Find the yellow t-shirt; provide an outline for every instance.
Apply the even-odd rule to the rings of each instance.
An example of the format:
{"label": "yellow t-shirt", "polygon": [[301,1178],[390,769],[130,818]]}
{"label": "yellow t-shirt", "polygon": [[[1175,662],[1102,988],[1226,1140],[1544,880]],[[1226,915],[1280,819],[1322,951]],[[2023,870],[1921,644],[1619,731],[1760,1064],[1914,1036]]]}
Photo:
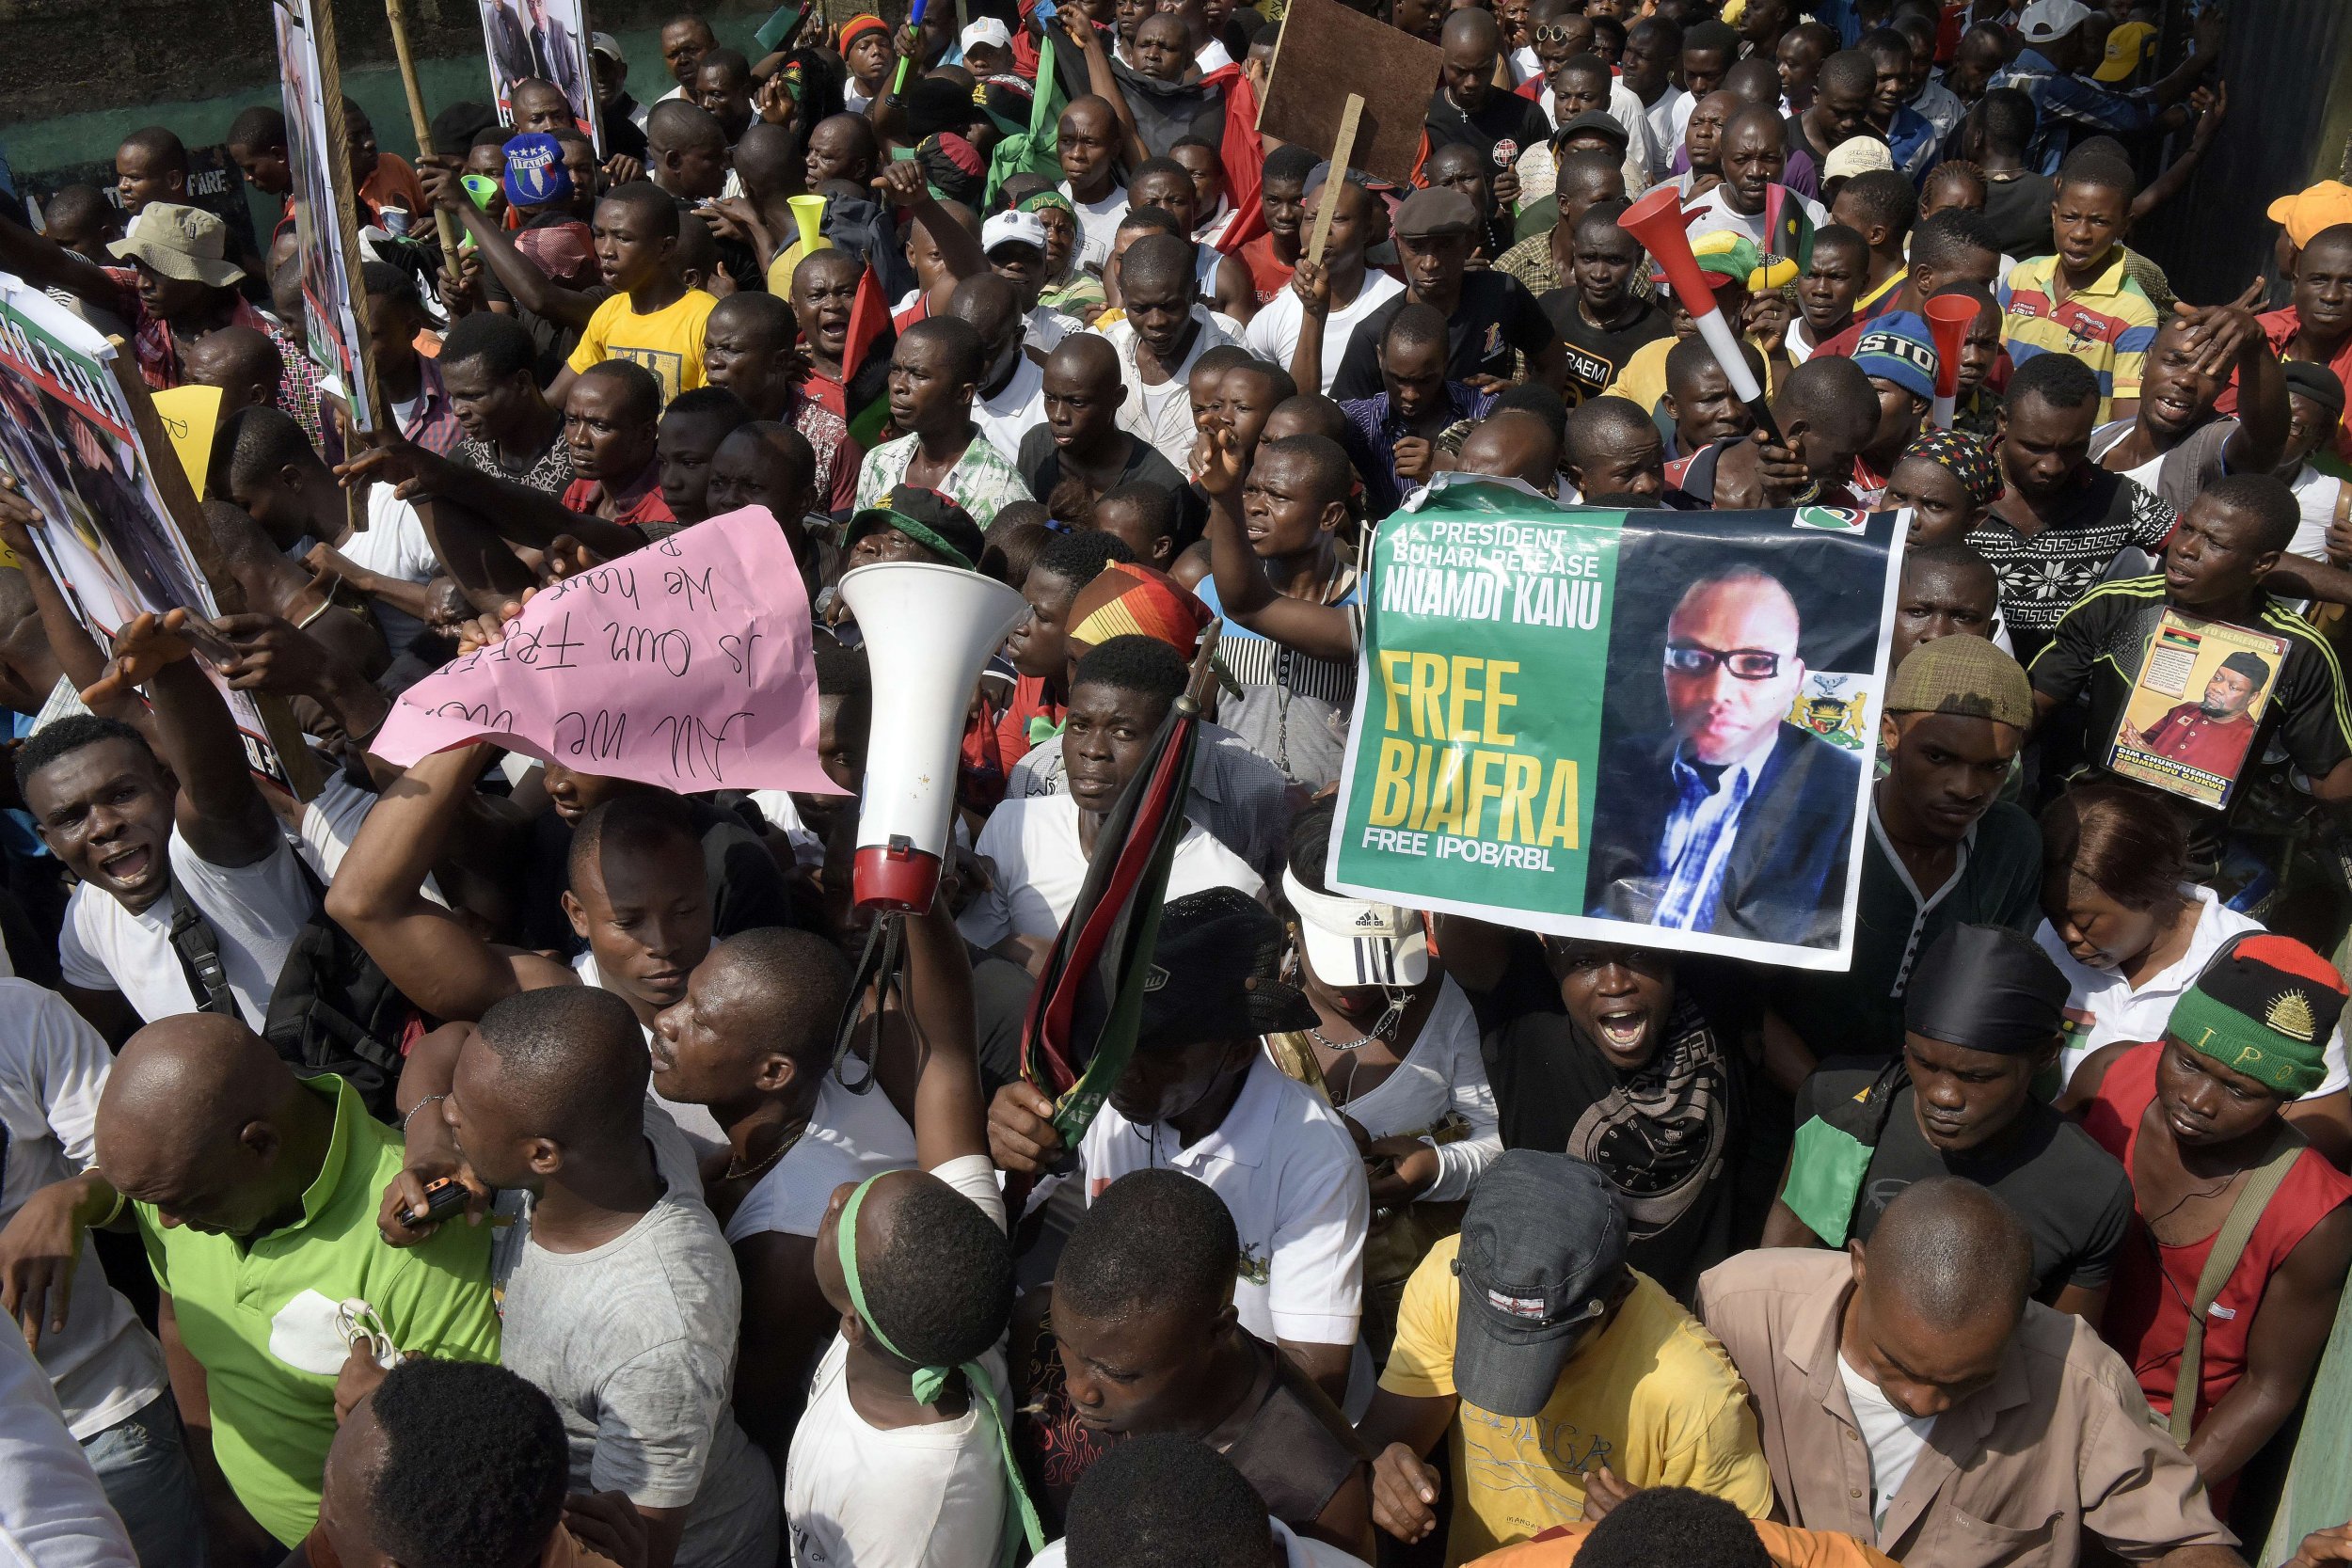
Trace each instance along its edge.
{"label": "yellow t-shirt", "polygon": [[[1772,1483],[1739,1371],[1716,1339],[1653,1280],[1636,1272],[1634,1287],[1606,1331],[1569,1362],[1544,1410],[1533,1418],[1505,1418],[1461,1401],[1451,1436],[1455,1495],[1446,1561],[1450,1568],[1582,1516],[1582,1472],[1603,1464],[1634,1487],[1684,1485],[1724,1497],[1755,1518],[1772,1508]],[[1432,1398],[1455,1394],[1453,1369],[1461,1285],[1452,1272],[1459,1236],[1440,1241],[1417,1267],[1403,1294],[1394,1343],[1379,1386],[1404,1397]]]}
{"label": "yellow t-shirt", "polygon": [[[1643,344],[1621,367],[1615,379],[1604,389],[1604,394],[1631,400],[1646,413],[1656,415],[1660,402],[1667,393],[1666,358],[1679,339],[1670,336]],[[1767,356],[1765,363],[1765,384],[1768,398],[1776,392],[1784,361]]]}
{"label": "yellow t-shirt", "polygon": [[660,381],[664,404],[680,393],[706,385],[704,356],[707,320],[718,301],[700,289],[690,291],[671,306],[645,315],[633,310],[627,293],[614,293],[598,306],[567,363],[576,374],[608,358],[626,358],[646,367]]}

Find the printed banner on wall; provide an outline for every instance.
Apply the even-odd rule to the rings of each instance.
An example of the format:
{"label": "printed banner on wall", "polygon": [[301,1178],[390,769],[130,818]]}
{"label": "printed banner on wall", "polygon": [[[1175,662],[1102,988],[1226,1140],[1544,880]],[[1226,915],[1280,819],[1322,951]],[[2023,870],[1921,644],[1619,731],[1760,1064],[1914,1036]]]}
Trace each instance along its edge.
{"label": "printed banner on wall", "polygon": [[1328,876],[1347,892],[1564,936],[1730,956],[1794,967],[1837,970],[1849,963],[1878,708],[1899,574],[1901,533],[1896,516],[1819,508],[1773,512],[1623,512],[1558,507],[1523,487],[1451,476],[1381,525],[1371,551],[1360,673]]}

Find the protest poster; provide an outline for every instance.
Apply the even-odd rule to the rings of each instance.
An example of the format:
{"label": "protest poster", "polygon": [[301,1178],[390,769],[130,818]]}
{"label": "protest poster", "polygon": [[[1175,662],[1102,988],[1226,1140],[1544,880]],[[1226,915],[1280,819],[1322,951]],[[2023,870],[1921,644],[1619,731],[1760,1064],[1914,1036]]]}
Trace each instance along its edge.
{"label": "protest poster", "polygon": [[691,792],[722,788],[771,788],[839,795],[820,768],[809,601],[788,546],[772,515],[755,506],[713,518],[574,577],[532,598],[500,641],[468,653],[403,693],[370,751],[403,768],[432,752],[485,739],[583,771]]}
{"label": "protest poster", "polygon": [[274,0],[273,6],[302,277],[310,355],[335,375],[348,402],[355,427],[373,434],[382,417],[368,347],[358,240],[358,203],[350,170],[341,80],[330,8],[321,0]]}
{"label": "protest poster", "polygon": [[601,156],[603,142],[588,51],[590,33],[583,0],[479,0],[495,106],[501,123],[514,124],[510,97],[516,84],[530,77],[548,81],[564,93],[580,126],[589,130]]}
{"label": "protest poster", "polygon": [[1439,47],[1335,0],[1291,0],[1282,20],[1256,128],[1264,135],[1326,153],[1336,145],[1351,92],[1362,102],[1348,165],[1395,185],[1410,185],[1418,163],[1428,95],[1438,87],[1443,60]]}
{"label": "protest poster", "polygon": [[[37,289],[0,274],[0,463],[43,516],[34,537],[44,562],[83,625],[107,647],[119,628],[140,613],[183,609],[202,622],[243,607],[203,526],[195,499],[138,374],[110,341]],[[249,763],[258,776],[305,799],[316,790],[315,768],[281,701],[263,703],[223,687],[223,695],[244,737]],[[226,647],[205,628],[195,640],[206,665]]]}
{"label": "protest poster", "polygon": [[1380,526],[1371,546],[1357,697],[1327,876],[1346,893],[1564,936],[1725,956],[1797,968],[1840,970],[1850,962],[1876,713],[1884,686],[1902,534],[1897,516],[1820,508],[1750,512],[1618,511],[1561,507],[1515,483],[1450,474]]}
{"label": "protest poster", "polygon": [[2168,607],[2152,636],[2108,749],[2106,768],[2216,810],[2228,803],[2272,695],[2289,646],[2286,639],[2230,624],[2198,619]]}

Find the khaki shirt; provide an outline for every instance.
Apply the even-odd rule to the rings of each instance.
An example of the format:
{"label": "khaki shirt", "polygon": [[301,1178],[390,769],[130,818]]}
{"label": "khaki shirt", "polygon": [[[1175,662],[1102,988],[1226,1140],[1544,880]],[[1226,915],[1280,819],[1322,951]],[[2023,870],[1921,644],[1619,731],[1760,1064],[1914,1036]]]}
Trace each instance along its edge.
{"label": "khaki shirt", "polygon": [[1993,1383],[1937,1418],[1923,1451],[1887,1507],[1883,1531],[1871,1524],[1871,1461],[1852,1414],[1837,1367],[1842,1308],[1852,1287],[1851,1261],[1843,1251],[1760,1250],[1734,1258],[1701,1276],[1698,1313],[1734,1359],[1751,1389],[1763,1444],[1785,1515],[1805,1529],[1846,1531],[1914,1568],[2065,1568],[2080,1560],[2086,1532],[2132,1561],[2150,1561],[2183,1544],[2236,1544],[2211,1513],[2197,1469],[2153,1418],[2128,1368],[2081,1320],[2031,1303]]}

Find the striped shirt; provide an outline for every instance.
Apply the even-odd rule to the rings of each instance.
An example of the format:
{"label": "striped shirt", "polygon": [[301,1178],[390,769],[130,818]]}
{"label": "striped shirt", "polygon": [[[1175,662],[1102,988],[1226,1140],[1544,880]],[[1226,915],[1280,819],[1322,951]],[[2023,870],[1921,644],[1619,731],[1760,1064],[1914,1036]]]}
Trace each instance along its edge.
{"label": "striped shirt", "polygon": [[[1204,577],[1193,591],[1213,612],[1225,620],[1216,657],[1243,690],[1238,702],[1228,692],[1221,695],[1216,720],[1292,780],[1318,789],[1339,779],[1355,697],[1357,661],[1313,657],[1248,630],[1225,616],[1212,577]],[[1329,602],[1337,607],[1359,604],[1360,584],[1351,574],[1343,592]]]}
{"label": "striped shirt", "polygon": [[2130,275],[2119,248],[2093,286],[2074,290],[2061,304],[2054,277],[2061,262],[2055,255],[2018,261],[1996,293],[2003,318],[2003,338],[2013,363],[2019,367],[2040,353],[2061,352],[2081,359],[2097,374],[2101,396],[2097,420],[2109,420],[2113,400],[2138,398],[2146,356],[2157,329],[2158,312],[2143,288]]}

